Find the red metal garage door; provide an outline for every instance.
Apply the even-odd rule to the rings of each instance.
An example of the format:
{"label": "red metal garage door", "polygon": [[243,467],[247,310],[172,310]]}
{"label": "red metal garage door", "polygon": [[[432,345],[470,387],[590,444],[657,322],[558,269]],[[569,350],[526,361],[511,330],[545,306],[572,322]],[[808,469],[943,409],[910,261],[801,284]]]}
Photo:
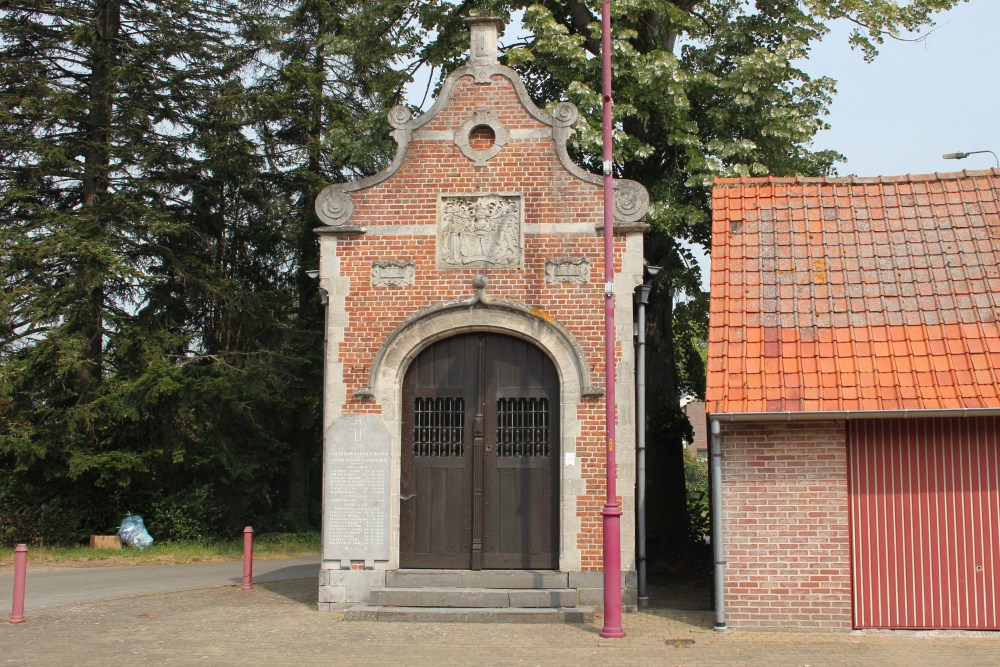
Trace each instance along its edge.
{"label": "red metal garage door", "polygon": [[896,419],[849,422],[852,572],[855,628],[960,629],[1000,629],[1000,491],[1000,457],[998,453],[999,418],[960,418],[952,419]]}

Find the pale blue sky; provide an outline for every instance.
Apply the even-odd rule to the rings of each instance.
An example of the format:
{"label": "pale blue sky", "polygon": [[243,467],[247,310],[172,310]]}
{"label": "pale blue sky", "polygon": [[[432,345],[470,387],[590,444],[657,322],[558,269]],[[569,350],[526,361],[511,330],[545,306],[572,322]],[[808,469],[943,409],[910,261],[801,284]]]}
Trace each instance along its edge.
{"label": "pale blue sky", "polygon": [[[814,76],[827,75],[838,81],[836,95],[826,120],[832,127],[818,136],[814,147],[835,149],[847,157],[847,163],[839,165],[839,174],[865,176],[939,172],[989,168],[996,164],[989,154],[972,156],[960,161],[941,159],[942,153],[985,149],[1000,153],[1000,124],[995,120],[1000,109],[1000,34],[1000,0],[971,0],[939,16],[937,27],[918,42],[887,40],[874,63],[865,63],[860,51],[852,51],[846,40],[852,23],[840,22],[821,44],[817,45],[803,68]],[[417,104],[423,96],[426,72],[419,81],[408,86],[408,100]],[[501,38],[503,44],[519,38],[520,27],[516,19]],[[424,109],[429,108],[434,99],[426,99]]]}
{"label": "pale blue sky", "polygon": [[[961,151],[990,150],[1000,154],[1000,73],[1000,0],[972,0],[938,16],[937,26],[918,41],[887,40],[874,62],[866,64],[860,51],[852,51],[847,41],[851,23],[838,24],[822,43],[816,46],[803,68],[814,76],[827,75],[837,80],[837,92],[826,120],[832,127],[818,135],[813,148],[837,150],[848,159],[837,167],[840,176],[863,176],[917,174],[991,168],[997,164],[990,154],[974,155],[962,160],[943,160],[941,154]],[[500,42],[509,43],[517,38],[517,24],[508,27]],[[410,100],[419,102],[424,87],[417,85],[411,87]],[[704,286],[707,290],[708,266],[703,260]]]}
{"label": "pale blue sky", "polygon": [[865,176],[927,173],[990,168],[996,164],[991,154],[975,155],[963,160],[943,160],[942,153],[988,149],[1000,154],[1000,76],[997,71],[1000,64],[1000,0],[973,0],[939,16],[938,27],[919,43],[887,41],[875,62],[866,65],[860,53],[846,46],[846,26],[837,30],[815,49],[805,69],[814,75],[825,74],[839,81],[828,121],[833,127],[818,136],[815,147],[835,149],[847,156],[849,162],[839,167],[839,174]]}

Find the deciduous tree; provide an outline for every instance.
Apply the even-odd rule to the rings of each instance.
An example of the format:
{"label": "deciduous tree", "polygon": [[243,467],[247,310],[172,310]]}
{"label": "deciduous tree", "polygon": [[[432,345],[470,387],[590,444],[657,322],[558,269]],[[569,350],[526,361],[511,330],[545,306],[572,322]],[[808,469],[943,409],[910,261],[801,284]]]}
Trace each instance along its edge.
{"label": "deciduous tree", "polygon": [[[650,493],[650,503],[667,498],[667,510],[658,517],[659,536],[686,535],[679,426],[684,420],[677,403],[683,390],[696,392],[703,386],[691,379],[689,362],[697,358],[691,326],[706,320],[707,299],[699,297],[701,275],[690,248],[697,245],[707,250],[710,242],[710,189],[715,176],[819,176],[833,173],[837,153],[812,149],[812,139],[821,128],[836,86],[832,78],[810,76],[802,67],[812,45],[826,34],[833,21],[848,21],[855,27],[849,42],[871,60],[884,40],[929,27],[935,15],[962,0],[621,0],[612,2],[616,174],[645,184],[653,200],[647,220],[652,227],[647,246],[648,261],[666,267],[653,296],[650,413],[660,426],[649,451],[659,457],[656,493]],[[540,2],[488,2],[486,10],[500,12],[525,7],[524,24],[532,36],[506,53],[508,62],[524,73],[529,90],[543,107],[567,98],[581,109],[583,120],[578,132],[577,158],[594,171],[599,171],[601,157],[600,0],[544,0]],[[678,301],[694,300],[678,308]]]}

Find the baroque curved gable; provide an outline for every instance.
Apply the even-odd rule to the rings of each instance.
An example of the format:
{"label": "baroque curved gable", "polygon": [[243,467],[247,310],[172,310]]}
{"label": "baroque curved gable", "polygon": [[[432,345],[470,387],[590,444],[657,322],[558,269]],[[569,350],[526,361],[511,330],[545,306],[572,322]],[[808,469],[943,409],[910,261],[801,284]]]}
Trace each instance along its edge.
{"label": "baroque curved gable", "polygon": [[[353,201],[350,194],[389,180],[405,162],[412,141],[428,131],[423,129],[448,106],[455,86],[464,77],[471,77],[476,84],[488,84],[497,76],[509,81],[523,109],[533,118],[548,127],[559,162],[565,170],[575,178],[598,187],[603,185],[602,176],[585,171],[571,159],[566,147],[579,120],[579,110],[570,102],[559,102],[551,115],[535,105],[517,72],[496,61],[494,54],[473,53],[469,62],[452,72],[447,78],[434,105],[426,112],[415,118],[405,106],[396,106],[387,114],[397,148],[394,158],[386,169],[369,177],[350,182],[331,184],[321,191],[315,202],[315,210],[321,222],[331,228],[347,228],[353,213]],[[501,117],[489,110],[474,110],[459,128],[446,131],[464,155],[478,166],[483,166],[506,145],[510,137]],[[625,179],[615,179],[614,218],[617,225],[630,225],[640,222],[645,215],[649,204],[649,193],[639,182]],[[495,139],[492,148],[483,150],[472,147],[470,139],[470,132],[477,127],[489,127]],[[438,136],[442,131],[432,131]]]}

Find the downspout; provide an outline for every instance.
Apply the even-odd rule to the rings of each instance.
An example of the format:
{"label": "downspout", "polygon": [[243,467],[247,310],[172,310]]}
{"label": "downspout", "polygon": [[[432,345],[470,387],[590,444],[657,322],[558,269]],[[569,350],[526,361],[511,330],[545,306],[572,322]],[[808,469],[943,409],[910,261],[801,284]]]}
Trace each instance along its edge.
{"label": "downspout", "polygon": [[644,283],[637,288],[635,295],[636,299],[636,440],[636,509],[637,541],[636,545],[638,590],[637,602],[639,607],[647,607],[649,603],[647,588],[646,510],[646,310],[655,277],[662,271],[660,267],[646,265],[644,271]]}
{"label": "downspout", "polygon": [[[321,427],[321,445],[322,449],[321,460],[325,460],[326,446],[326,426],[325,422],[327,390],[327,362],[329,323],[329,295],[327,290],[322,287],[318,287],[318,292],[324,315],[323,332],[322,363],[322,388],[320,417]],[[306,520],[308,524],[308,465],[306,471],[306,500],[305,504]],[[320,271],[316,270],[309,270],[305,273],[313,280],[318,280]]]}
{"label": "downspout", "polygon": [[649,288],[645,283],[636,291],[636,470],[637,576],[638,580],[637,603],[639,607],[647,607],[649,603],[647,588],[646,518],[646,412],[645,405],[646,397],[645,380],[646,370],[645,366],[646,344],[646,306],[648,302]]}
{"label": "downspout", "polygon": [[711,440],[710,444],[711,456],[711,483],[712,543],[714,562],[714,585],[715,619],[714,630],[726,630],[724,591],[725,587],[725,556],[723,540],[723,517],[721,476],[722,460],[721,445],[722,441],[720,423],[718,419],[712,417],[710,424]]}

